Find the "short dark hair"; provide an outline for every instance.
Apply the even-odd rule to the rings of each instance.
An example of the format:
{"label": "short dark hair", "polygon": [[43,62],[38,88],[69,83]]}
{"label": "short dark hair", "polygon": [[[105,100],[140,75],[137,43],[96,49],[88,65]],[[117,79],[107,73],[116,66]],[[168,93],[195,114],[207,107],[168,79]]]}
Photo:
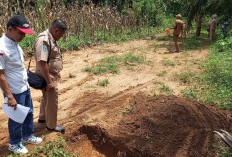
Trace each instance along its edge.
{"label": "short dark hair", "polygon": [[50,28],[59,28],[63,30],[67,30],[68,29],[66,23],[63,21],[59,19],[55,19],[57,20],[54,20],[51,24]]}

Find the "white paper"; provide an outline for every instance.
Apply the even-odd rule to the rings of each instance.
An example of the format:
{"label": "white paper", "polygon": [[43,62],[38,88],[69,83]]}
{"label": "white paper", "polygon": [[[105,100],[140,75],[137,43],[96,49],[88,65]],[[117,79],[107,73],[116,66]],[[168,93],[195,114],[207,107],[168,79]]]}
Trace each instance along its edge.
{"label": "white paper", "polygon": [[24,121],[30,109],[29,107],[26,107],[19,104],[17,104],[17,107],[15,111],[14,108],[15,107],[12,107],[8,106],[8,100],[6,96],[4,102],[2,109],[5,114],[11,119],[14,121],[22,124]]}

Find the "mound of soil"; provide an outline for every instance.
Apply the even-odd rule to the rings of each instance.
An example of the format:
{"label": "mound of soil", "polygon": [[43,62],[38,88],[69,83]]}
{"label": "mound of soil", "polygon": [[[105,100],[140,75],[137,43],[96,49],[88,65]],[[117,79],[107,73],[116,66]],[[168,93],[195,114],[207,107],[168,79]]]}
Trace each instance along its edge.
{"label": "mound of soil", "polygon": [[187,157],[192,156],[214,156],[206,150],[209,150],[215,142],[213,131],[221,129],[230,130],[231,128],[231,112],[219,110],[216,106],[207,106],[194,100],[172,96],[156,96],[149,98],[142,94],[138,94],[129,101],[130,107],[123,112],[122,120],[113,128],[109,130],[101,128],[100,126],[91,126],[85,125],[72,133],[69,137],[70,141],[75,142],[79,141],[84,133],[92,143],[96,150],[108,157],[120,156],[137,157],[159,157],[163,156],[168,157],[183,156]]}

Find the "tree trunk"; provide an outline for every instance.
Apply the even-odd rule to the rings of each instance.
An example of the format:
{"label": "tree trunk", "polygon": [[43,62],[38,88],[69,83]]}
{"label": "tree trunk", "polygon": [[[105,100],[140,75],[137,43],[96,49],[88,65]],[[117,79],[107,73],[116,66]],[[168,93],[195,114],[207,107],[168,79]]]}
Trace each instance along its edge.
{"label": "tree trunk", "polygon": [[202,17],[200,14],[197,18],[197,25],[196,36],[199,37],[201,33],[201,27],[202,21]]}

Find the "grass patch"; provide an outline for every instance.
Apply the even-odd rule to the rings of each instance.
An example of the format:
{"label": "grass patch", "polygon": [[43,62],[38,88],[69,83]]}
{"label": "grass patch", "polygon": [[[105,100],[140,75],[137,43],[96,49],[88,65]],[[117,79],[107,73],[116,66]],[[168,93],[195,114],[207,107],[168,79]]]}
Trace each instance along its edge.
{"label": "grass patch", "polygon": [[157,76],[162,77],[164,77],[167,73],[166,69],[165,71],[161,71],[161,72],[157,74]]}
{"label": "grass patch", "polygon": [[186,89],[186,91],[185,89],[183,93],[184,95],[185,96],[192,99],[196,98],[196,94],[190,89]]}
{"label": "grass patch", "polygon": [[82,70],[85,72],[92,72],[93,70],[93,68],[89,66],[86,67]]}
{"label": "grass patch", "polygon": [[143,54],[137,55],[131,54],[133,53],[128,53],[128,54],[121,56],[112,56],[101,59],[99,63],[94,67],[87,66],[82,70],[88,72],[92,72],[95,74],[100,74],[108,72],[113,73],[119,73],[120,69],[120,65],[123,65],[129,68],[129,69],[133,69],[132,67],[137,65],[138,64],[145,63],[145,58]]}
{"label": "grass patch", "polygon": [[[232,55],[232,39],[229,35],[229,37],[215,41],[212,45],[210,49],[211,52],[209,57],[206,62],[201,63],[201,69],[203,69],[203,73],[200,75],[196,77],[196,84],[192,89],[191,87],[191,92],[188,92],[190,96],[192,91],[194,93],[194,97],[199,100],[205,102],[209,104],[214,103],[212,104],[217,104],[221,109],[232,110]],[[219,44],[226,45],[225,48],[221,47],[217,48]],[[224,42],[226,43],[221,43]]]}
{"label": "grass patch", "polygon": [[186,51],[195,50],[202,48],[203,46],[204,45],[209,43],[206,31],[202,30],[201,35],[200,37],[196,37],[195,32],[188,34],[187,38],[181,39],[180,40],[180,47],[182,51]]}
{"label": "grass patch", "polygon": [[[40,156],[57,157],[78,157],[78,155],[73,155],[68,152],[65,147],[65,139],[62,137],[58,137],[58,139],[54,141],[51,141],[47,142],[44,144],[33,148],[33,150],[26,155],[27,156],[39,157]],[[16,154],[12,154],[8,156],[11,157],[25,156],[25,155]]]}
{"label": "grass patch", "polygon": [[130,105],[129,109],[128,107],[122,110],[122,114],[124,115],[130,113],[131,113],[135,110],[136,106],[134,105]]}
{"label": "grass patch", "polygon": [[162,36],[157,37],[157,40],[162,41],[167,41],[171,38],[165,35],[164,35]]}
{"label": "grass patch", "polygon": [[154,84],[158,84],[162,85],[163,83],[160,81],[158,81],[154,80],[153,82]]}
{"label": "grass patch", "polygon": [[184,73],[177,74],[176,77],[183,83],[190,83],[194,76],[195,78],[196,74],[193,72],[182,72]]}
{"label": "grass patch", "polygon": [[69,78],[72,78],[76,77],[70,70],[69,74]]}
{"label": "grass patch", "polygon": [[163,60],[162,63],[163,65],[168,66],[175,66],[175,64],[170,60]]}
{"label": "grass patch", "polygon": [[158,44],[154,44],[154,52],[155,52],[163,45]]}
{"label": "grass patch", "polygon": [[98,81],[97,85],[105,87],[109,84],[109,79],[107,77],[106,79]]}
{"label": "grass patch", "polygon": [[218,142],[213,145],[213,150],[214,148],[213,152],[214,150],[215,154],[220,154],[220,156],[218,157],[231,157],[232,155],[232,151],[227,147],[226,147],[224,143],[220,141],[221,142]]}
{"label": "grass patch", "polygon": [[172,95],[173,94],[173,90],[167,86],[163,84],[160,88],[160,90],[164,92],[168,95]]}

